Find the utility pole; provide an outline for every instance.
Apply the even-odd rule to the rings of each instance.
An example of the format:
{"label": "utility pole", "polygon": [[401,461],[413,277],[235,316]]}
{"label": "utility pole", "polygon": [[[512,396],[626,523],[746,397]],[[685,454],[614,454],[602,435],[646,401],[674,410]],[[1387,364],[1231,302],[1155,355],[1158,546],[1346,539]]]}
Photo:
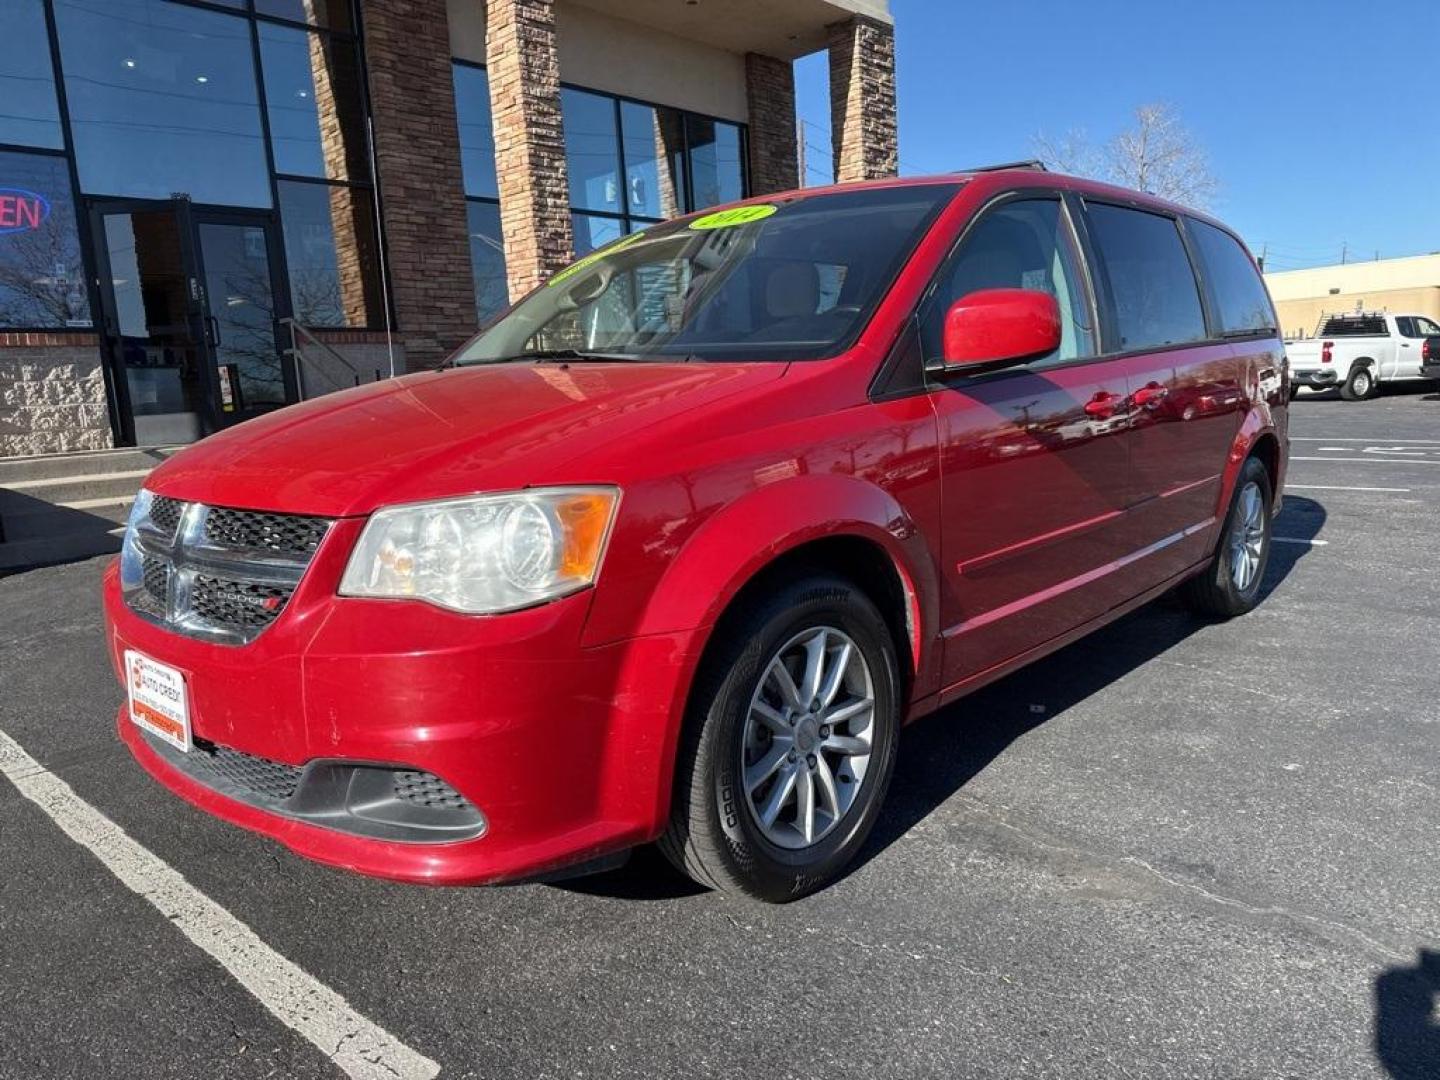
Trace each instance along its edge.
{"label": "utility pole", "polygon": [[1347,263],[1348,255],[1348,242],[1342,242],[1342,248],[1341,265],[1345,265]]}
{"label": "utility pole", "polygon": [[1268,242],[1262,243],[1262,251],[1259,257],[1258,262],[1259,269],[1263,274],[1265,267],[1266,260],[1268,253]]}
{"label": "utility pole", "polygon": [[802,120],[796,125],[797,141],[797,160],[799,175],[799,187],[803,188],[808,186],[808,177],[806,161],[806,134],[804,128],[804,121]]}

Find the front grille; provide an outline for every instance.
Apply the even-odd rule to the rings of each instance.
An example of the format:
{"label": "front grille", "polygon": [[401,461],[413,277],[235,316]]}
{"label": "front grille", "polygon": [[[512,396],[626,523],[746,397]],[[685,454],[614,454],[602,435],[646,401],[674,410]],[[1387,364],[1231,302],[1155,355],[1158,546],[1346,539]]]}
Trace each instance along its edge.
{"label": "front grille", "polygon": [[149,510],[149,519],[166,538],[173,538],[184,508],[184,503],[179,500],[163,496],[153,496]]}
{"label": "front grille", "polygon": [[471,804],[459,792],[435,775],[422,771],[398,770],[393,773],[393,790],[397,798],[412,804],[429,808],[459,810],[469,809]]}
{"label": "front grille", "polygon": [[298,788],[303,771],[301,767],[286,765],[230,748],[197,740],[194,761],[216,776],[255,795],[279,801],[288,800]]}
{"label": "front grille", "polygon": [[330,519],[191,504],[154,495],[148,515],[127,534],[123,579],[126,599],[132,609],[182,634],[227,644],[246,644],[282,615],[331,523]]}
{"label": "front grille", "polygon": [[191,606],[194,612],[202,618],[218,624],[248,628],[262,628],[274,621],[293,592],[293,588],[227,579],[197,574],[192,587]]}
{"label": "front grille", "polygon": [[310,556],[318,547],[330,524],[329,519],[219,508],[212,508],[206,516],[204,535],[209,543],[224,547],[270,551],[284,554]]}
{"label": "front grille", "polygon": [[169,571],[167,560],[160,556],[144,555],[142,559],[143,590],[154,603],[158,605],[159,610],[164,611],[167,603],[167,595]]}

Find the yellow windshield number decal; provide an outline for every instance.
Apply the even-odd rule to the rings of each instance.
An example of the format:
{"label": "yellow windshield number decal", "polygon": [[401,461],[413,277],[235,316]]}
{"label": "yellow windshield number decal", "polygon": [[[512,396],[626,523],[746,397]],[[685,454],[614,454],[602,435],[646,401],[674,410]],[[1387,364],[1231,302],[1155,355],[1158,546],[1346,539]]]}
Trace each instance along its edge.
{"label": "yellow windshield number decal", "polygon": [[561,283],[588,268],[602,259],[620,251],[645,238],[645,233],[639,232],[625,237],[580,259],[557,273],[547,282],[547,286],[553,286]]}
{"label": "yellow windshield number decal", "polygon": [[753,205],[738,207],[705,215],[689,223],[689,230],[706,230],[730,228],[762,220],[776,213],[779,208],[774,205]]}

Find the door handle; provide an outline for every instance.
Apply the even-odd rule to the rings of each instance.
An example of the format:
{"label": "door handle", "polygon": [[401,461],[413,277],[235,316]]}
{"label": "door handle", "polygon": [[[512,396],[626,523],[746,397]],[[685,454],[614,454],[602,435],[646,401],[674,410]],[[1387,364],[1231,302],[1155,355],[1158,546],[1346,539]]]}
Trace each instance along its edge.
{"label": "door handle", "polygon": [[205,321],[209,343],[213,347],[221,345],[221,340],[218,321],[214,315],[205,315]]}
{"label": "door handle", "polygon": [[1121,399],[1118,395],[1105,391],[1097,391],[1093,398],[1086,402],[1083,407],[1085,413],[1092,418],[1105,419],[1112,417],[1117,410],[1117,404]]}
{"label": "door handle", "polygon": [[1157,383],[1150,383],[1136,391],[1133,396],[1133,401],[1136,407],[1153,410],[1158,408],[1160,404],[1169,392],[1168,388]]}

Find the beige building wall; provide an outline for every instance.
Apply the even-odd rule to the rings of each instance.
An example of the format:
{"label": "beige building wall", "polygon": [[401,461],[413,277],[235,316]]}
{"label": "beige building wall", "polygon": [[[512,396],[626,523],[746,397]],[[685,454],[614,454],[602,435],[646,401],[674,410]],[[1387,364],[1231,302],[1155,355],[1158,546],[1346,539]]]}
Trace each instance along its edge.
{"label": "beige building wall", "polygon": [[1265,280],[1277,309],[1286,337],[1313,337],[1321,319],[1327,315],[1358,310],[1383,310],[1398,314],[1424,314],[1440,322],[1440,254],[1354,263],[1267,274]]}
{"label": "beige building wall", "polygon": [[[556,6],[556,31],[561,82],[680,108],[742,123],[748,119],[744,57],[738,53],[686,39],[562,0]],[[452,55],[480,64],[485,63],[485,11],[483,0],[448,0],[447,8]]]}

